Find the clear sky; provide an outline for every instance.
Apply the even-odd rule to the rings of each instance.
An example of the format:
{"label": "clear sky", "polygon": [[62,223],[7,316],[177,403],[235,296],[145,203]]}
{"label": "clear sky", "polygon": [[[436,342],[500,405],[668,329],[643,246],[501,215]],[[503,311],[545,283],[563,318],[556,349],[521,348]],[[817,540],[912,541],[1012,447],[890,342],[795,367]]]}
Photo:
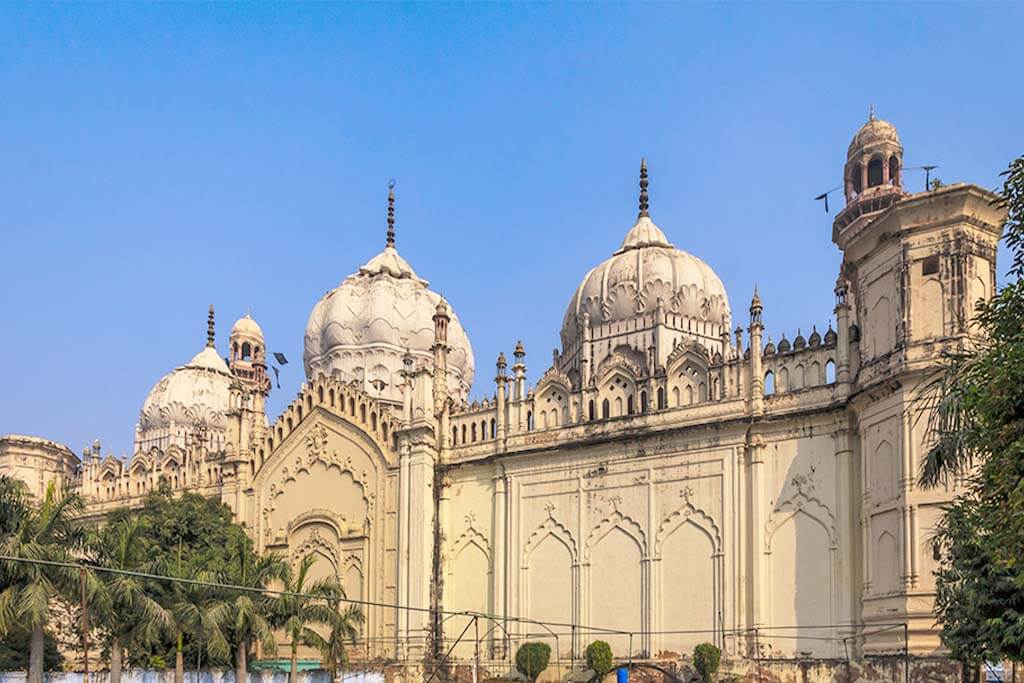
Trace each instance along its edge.
{"label": "clear sky", "polygon": [[[272,419],[294,396],[302,380],[302,339],[310,309],[321,296],[384,246],[387,180],[396,178],[398,249],[452,304],[470,335],[477,361],[476,398],[493,393],[494,358],[523,339],[531,380],[548,368],[565,307],[584,273],[613,252],[635,219],[638,159],[649,158],[652,217],[676,245],[708,261],[727,285],[735,320],[745,323],[752,288],[758,282],[771,338],[829,324],[840,254],[831,242],[831,218],[812,197],[839,184],[847,146],[872,104],[901,131],[907,166],[939,164],[939,178],[996,187],[1009,160],[1024,151],[1021,37],[1024,9],[1022,4],[514,4],[222,5],[0,5],[0,433],[30,433],[65,442],[77,452],[96,436],[114,453],[129,452],[140,405],[154,382],[203,348],[207,306],[216,304],[221,355],[232,321],[251,309],[274,349],[291,359],[268,405]],[[920,190],[924,178],[908,171],[907,185]]]}

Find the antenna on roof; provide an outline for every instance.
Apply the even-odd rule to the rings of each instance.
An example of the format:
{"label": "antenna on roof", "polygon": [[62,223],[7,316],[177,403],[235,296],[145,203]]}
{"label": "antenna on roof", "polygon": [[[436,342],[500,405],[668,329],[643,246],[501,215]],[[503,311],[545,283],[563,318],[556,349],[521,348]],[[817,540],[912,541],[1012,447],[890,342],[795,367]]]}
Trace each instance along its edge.
{"label": "antenna on roof", "polygon": [[911,167],[907,167],[902,170],[924,170],[926,174],[925,181],[925,185],[924,190],[927,191],[930,189],[930,175],[931,171],[939,167],[938,165],[920,165],[922,166]]}
{"label": "antenna on roof", "polygon": [[824,200],[824,209],[827,214],[829,211],[828,195],[837,190],[841,189],[841,186],[837,186],[813,198],[816,201]]}

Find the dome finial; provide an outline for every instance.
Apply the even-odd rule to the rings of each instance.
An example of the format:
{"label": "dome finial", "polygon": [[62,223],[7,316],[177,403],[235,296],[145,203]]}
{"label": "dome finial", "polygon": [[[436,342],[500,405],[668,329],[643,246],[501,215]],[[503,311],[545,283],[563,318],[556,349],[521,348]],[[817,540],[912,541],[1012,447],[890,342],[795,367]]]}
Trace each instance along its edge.
{"label": "dome finial", "polygon": [[396,184],[394,179],[391,179],[388,184],[388,191],[387,228],[386,246],[391,247],[395,246],[394,211],[394,188]]}
{"label": "dome finial", "polygon": [[648,206],[648,177],[647,173],[646,160],[642,156],[640,172],[640,180],[639,211],[638,218],[649,217]]}
{"label": "dome finial", "polygon": [[869,121],[874,121],[876,117],[875,116],[875,109],[873,104],[869,104]]}
{"label": "dome finial", "polygon": [[209,308],[208,316],[207,339],[207,347],[213,348],[215,345],[215,332],[214,309],[213,303]]}

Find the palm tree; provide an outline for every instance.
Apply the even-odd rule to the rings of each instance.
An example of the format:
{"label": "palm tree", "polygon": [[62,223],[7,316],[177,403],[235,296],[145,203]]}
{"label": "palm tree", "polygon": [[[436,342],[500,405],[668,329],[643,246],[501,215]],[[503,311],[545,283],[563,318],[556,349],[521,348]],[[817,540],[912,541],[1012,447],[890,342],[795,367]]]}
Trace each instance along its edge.
{"label": "palm tree", "polygon": [[186,636],[191,636],[197,644],[205,643],[207,652],[216,659],[227,658],[230,654],[230,648],[223,629],[215,620],[211,607],[215,604],[213,594],[202,582],[212,582],[217,578],[209,572],[199,571],[181,562],[180,543],[174,568],[165,568],[162,574],[188,580],[172,582],[161,595],[165,608],[170,612],[172,619],[172,630],[175,641],[175,674],[174,683],[182,683],[184,676],[184,645]]}
{"label": "palm tree", "polygon": [[143,537],[146,529],[137,517],[125,517],[105,527],[98,535],[96,542],[97,560],[102,567],[120,571],[114,572],[99,572],[99,590],[95,601],[103,623],[109,635],[110,663],[110,683],[120,683],[124,648],[132,643],[152,640],[172,627],[171,614],[152,597],[154,586],[142,577],[126,572],[144,571],[152,569],[146,559],[146,547]]}
{"label": "palm tree", "polygon": [[288,571],[284,583],[283,594],[277,602],[282,628],[290,643],[290,683],[297,683],[298,676],[297,665],[297,652],[299,644],[317,648],[325,639],[310,626],[314,624],[328,625],[334,616],[325,601],[332,593],[334,583],[324,580],[319,581],[307,586],[309,571],[317,558],[311,554],[303,558],[295,572]]}
{"label": "palm tree", "polygon": [[274,599],[264,591],[273,583],[283,581],[287,570],[285,563],[275,554],[260,556],[255,553],[248,538],[241,531],[235,538],[223,582],[239,588],[225,589],[222,595],[210,609],[210,620],[227,634],[234,649],[236,682],[245,683],[247,676],[248,652],[250,646],[258,643],[268,652],[277,651],[271,620],[274,614]]}
{"label": "palm tree", "polygon": [[339,583],[335,583],[326,602],[330,616],[327,623],[328,631],[327,635],[314,644],[320,652],[323,664],[331,673],[332,681],[336,679],[339,669],[347,665],[348,661],[347,646],[355,643],[359,633],[359,627],[364,621],[364,614],[358,606],[346,601],[344,591]]}
{"label": "palm tree", "polygon": [[[78,518],[82,502],[77,495],[59,492],[52,481],[40,503],[17,501],[22,494],[12,490],[10,482],[0,486],[0,502],[12,516],[3,520],[4,533],[0,541],[0,555],[33,560],[71,564],[75,560],[73,553],[85,547],[85,532]],[[14,624],[21,624],[30,630],[28,683],[43,683],[44,630],[51,615],[50,608],[57,597],[74,595],[78,590],[79,571],[71,566],[0,560],[0,633],[6,632]],[[81,573],[90,594],[95,590],[94,578],[86,571]]]}

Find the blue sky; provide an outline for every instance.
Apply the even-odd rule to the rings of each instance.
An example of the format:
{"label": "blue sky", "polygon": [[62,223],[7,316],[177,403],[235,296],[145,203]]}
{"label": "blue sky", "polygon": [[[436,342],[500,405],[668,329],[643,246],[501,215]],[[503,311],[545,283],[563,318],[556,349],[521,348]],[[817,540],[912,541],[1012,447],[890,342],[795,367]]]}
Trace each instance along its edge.
{"label": "blue sky", "polygon": [[[1024,151],[1019,41],[1024,12],[1021,4],[830,4],[95,5],[0,4],[0,324],[0,433],[30,433],[65,442],[77,451],[97,436],[116,454],[130,450],[139,407],[154,382],[203,348],[208,303],[216,304],[222,356],[230,323],[249,309],[267,333],[268,345],[291,359],[269,404],[272,417],[292,399],[302,380],[303,329],[314,302],[384,246],[386,181],[396,178],[398,247],[404,256],[449,299],[470,334],[478,365],[474,396],[491,394],[494,357],[523,339],[532,380],[549,365],[565,306],[583,274],[614,251],[635,218],[637,169],[641,154],[650,162],[652,216],[676,245],[708,261],[726,283],[736,320],[743,321],[755,281],[765,302],[765,324],[773,338],[829,323],[840,253],[831,242],[831,219],[811,197],[839,183],[847,144],[873,104],[901,133],[908,165],[939,164],[938,177],[994,187],[1010,159]],[[918,190],[924,179],[908,172],[907,185]]]}

